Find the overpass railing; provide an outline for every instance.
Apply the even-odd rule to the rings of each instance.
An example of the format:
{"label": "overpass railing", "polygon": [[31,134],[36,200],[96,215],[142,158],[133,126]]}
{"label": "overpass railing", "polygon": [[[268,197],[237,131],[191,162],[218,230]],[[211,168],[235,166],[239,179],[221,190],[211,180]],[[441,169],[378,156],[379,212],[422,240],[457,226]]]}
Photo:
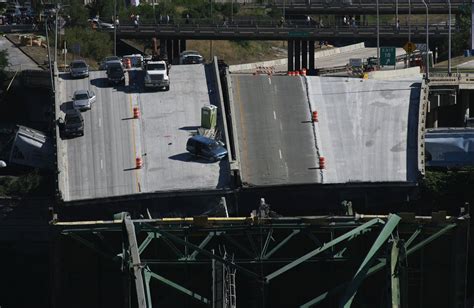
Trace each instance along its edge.
{"label": "overpass railing", "polygon": [[[318,0],[269,0],[261,4],[269,6],[274,5],[278,7],[296,8],[300,7],[301,8],[340,8],[347,9],[364,7],[373,8],[375,0],[338,0],[332,1]],[[432,1],[427,1],[430,8],[444,8],[448,9],[448,3],[444,0],[430,0]],[[379,0],[379,8],[391,7],[395,9],[397,5],[397,1],[393,0]],[[470,1],[466,0],[451,0],[452,7],[459,7],[465,5],[470,4]],[[411,8],[421,8],[425,9],[425,7],[421,1],[419,2],[411,1]],[[398,0],[398,7],[408,7],[410,1],[406,0]]]}

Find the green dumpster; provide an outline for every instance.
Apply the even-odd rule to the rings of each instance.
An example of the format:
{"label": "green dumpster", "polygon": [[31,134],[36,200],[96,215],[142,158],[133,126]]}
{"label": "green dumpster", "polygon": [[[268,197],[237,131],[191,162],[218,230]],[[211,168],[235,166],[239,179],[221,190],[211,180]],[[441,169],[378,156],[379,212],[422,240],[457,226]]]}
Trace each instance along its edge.
{"label": "green dumpster", "polygon": [[213,105],[206,105],[201,108],[201,127],[208,129],[211,129],[216,127],[217,121],[217,107]]}

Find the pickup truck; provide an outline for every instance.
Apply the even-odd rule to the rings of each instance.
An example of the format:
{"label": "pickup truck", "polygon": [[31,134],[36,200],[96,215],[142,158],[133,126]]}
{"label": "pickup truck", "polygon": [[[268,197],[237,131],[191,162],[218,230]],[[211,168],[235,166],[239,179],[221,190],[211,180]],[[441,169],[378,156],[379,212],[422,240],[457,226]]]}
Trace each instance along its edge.
{"label": "pickup truck", "polygon": [[145,79],[144,84],[145,88],[161,88],[169,91],[170,83],[167,65],[165,61],[148,61],[145,65]]}

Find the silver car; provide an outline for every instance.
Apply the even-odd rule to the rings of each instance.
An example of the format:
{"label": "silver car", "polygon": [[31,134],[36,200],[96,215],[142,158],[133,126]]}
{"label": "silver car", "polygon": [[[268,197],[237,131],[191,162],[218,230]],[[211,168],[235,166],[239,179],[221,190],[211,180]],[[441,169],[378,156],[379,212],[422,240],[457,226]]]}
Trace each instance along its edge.
{"label": "silver car", "polygon": [[85,110],[90,110],[91,108],[92,102],[93,104],[96,100],[96,96],[94,92],[93,91],[85,90],[76,90],[73,95],[73,105],[74,109],[82,111]]}
{"label": "silver car", "polygon": [[83,60],[74,60],[70,65],[70,73],[71,77],[75,78],[79,78],[88,77],[89,75],[89,67],[85,61]]}

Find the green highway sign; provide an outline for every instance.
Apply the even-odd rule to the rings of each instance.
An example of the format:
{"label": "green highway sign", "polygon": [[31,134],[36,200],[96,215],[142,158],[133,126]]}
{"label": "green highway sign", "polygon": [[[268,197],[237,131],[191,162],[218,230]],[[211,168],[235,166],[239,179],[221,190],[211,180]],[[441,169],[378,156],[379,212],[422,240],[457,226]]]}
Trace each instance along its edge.
{"label": "green highway sign", "polygon": [[395,65],[396,63],[396,58],[395,47],[381,47],[380,50],[380,65],[384,66],[391,65]]}
{"label": "green highway sign", "polygon": [[309,36],[309,32],[305,31],[290,31],[289,34],[290,37],[305,37]]}

